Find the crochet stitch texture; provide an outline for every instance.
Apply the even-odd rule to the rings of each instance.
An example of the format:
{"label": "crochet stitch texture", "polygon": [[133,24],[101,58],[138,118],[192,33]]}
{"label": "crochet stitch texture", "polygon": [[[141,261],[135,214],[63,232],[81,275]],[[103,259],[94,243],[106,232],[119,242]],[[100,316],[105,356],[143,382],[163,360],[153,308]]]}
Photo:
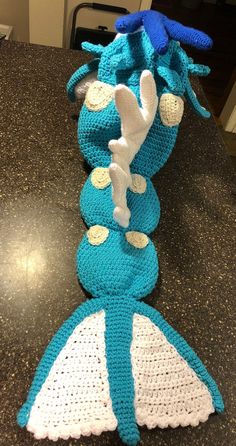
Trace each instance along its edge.
{"label": "crochet stitch texture", "polygon": [[[222,398],[216,384],[198,357],[184,340],[162,317],[159,312],[140,301],[153,290],[158,276],[158,260],[156,250],[149,236],[158,224],[160,216],[160,203],[150,178],[166,163],[173,148],[183,113],[183,95],[199,114],[206,118],[209,114],[199,103],[190,85],[189,74],[206,75],[208,68],[193,64],[175,39],[204,48],[210,46],[211,40],[203,33],[182,26],[153,11],[145,11],[117,20],[117,30],[131,34],[119,36],[107,47],[85,43],[83,47],[96,56],[93,61],[79,68],[68,82],[67,89],[70,99],[74,101],[79,81],[86,85],[86,76],[98,70],[97,78],[88,88],[79,119],[78,132],[80,147],[85,158],[93,169],[82,190],[80,200],[81,213],[89,229],[83,237],[77,252],[77,272],[80,282],[93,298],[80,306],[62,326],[49,344],[38,367],[26,401],[18,413],[18,425],[26,427],[37,439],[48,438],[53,440],[75,438],[117,429],[123,442],[130,446],[135,446],[140,438],[138,426],[146,425],[149,429],[196,425],[207,420],[208,416],[215,411],[222,412],[224,408]],[[117,84],[121,83],[136,97],[141,108],[137,113],[145,113],[140,80],[147,69],[156,83],[158,108],[146,137],[133,160],[127,161],[127,153],[121,154],[125,144],[120,144],[121,150],[117,159],[110,153],[111,141],[131,144],[137,141],[130,130],[127,137],[125,124],[129,117],[129,112],[123,121],[120,117],[123,107],[117,107]],[[114,192],[123,193],[121,178],[116,184],[108,168],[115,160],[121,172],[131,174],[126,196],[130,217],[128,227],[121,227],[114,219]],[[133,34],[142,24],[144,28]],[[120,98],[129,97],[132,101],[132,94]]]}

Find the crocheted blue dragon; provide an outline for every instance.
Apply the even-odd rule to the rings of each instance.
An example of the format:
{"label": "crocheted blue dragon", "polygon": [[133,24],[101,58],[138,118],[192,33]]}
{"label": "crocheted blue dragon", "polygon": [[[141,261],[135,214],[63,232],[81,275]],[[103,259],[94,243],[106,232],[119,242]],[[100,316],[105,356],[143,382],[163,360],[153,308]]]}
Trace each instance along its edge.
{"label": "crocheted blue dragon", "polygon": [[158,224],[160,213],[159,200],[150,178],[165,164],[173,148],[183,113],[183,96],[200,116],[208,117],[209,113],[199,103],[189,81],[189,74],[206,75],[210,71],[207,67],[194,64],[181,47],[179,42],[205,49],[211,46],[211,40],[205,34],[169,20],[161,14],[151,11],[144,11],[120,18],[116,25],[119,32],[116,39],[106,47],[84,43],[82,47],[95,56],[91,62],[79,68],[68,82],[68,95],[73,102],[86,88],[86,97],[79,117],[78,134],[81,151],[93,170],[82,190],[80,202],[82,215],[89,229],[81,241],[77,256],[78,276],[83,286],[94,298],[81,305],[63,325],[51,341],[37,369],[27,400],[18,413],[18,423],[34,433],[36,438],[64,439],[118,429],[122,441],[131,446],[136,445],[140,438],[138,426],[157,427],[161,428],[194,425],[207,420],[210,413],[223,411],[223,401],[216,384],[198,357],[184,340],[163,318],[160,313],[141,301],[155,286],[158,275],[158,261],[155,248],[149,236]]}

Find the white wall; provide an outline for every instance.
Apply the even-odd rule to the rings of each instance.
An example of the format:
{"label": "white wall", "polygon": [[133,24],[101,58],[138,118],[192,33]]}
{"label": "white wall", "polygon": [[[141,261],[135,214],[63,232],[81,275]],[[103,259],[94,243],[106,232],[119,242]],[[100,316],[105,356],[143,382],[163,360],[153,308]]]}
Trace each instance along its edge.
{"label": "white wall", "polygon": [[29,0],[29,15],[30,43],[33,43],[50,46],[61,47],[63,46],[64,30],[64,20],[65,4],[65,0]]}
{"label": "white wall", "polygon": [[[30,18],[29,22],[30,26],[30,42],[35,43],[60,47],[69,47],[73,9],[80,3],[79,0],[29,0],[29,10]],[[109,30],[113,30],[117,15],[100,11],[94,11],[88,8],[80,11],[78,15],[78,24],[84,27],[95,28],[99,25],[107,26]],[[147,9],[151,7],[152,0],[97,0],[97,3],[104,3],[116,6],[124,7],[132,12],[141,9]],[[92,0],[88,1],[92,4]]]}
{"label": "white wall", "polygon": [[29,41],[29,0],[0,0],[0,24],[11,25],[14,27],[12,38],[15,40],[27,42]]}
{"label": "white wall", "polygon": [[[29,15],[30,43],[37,43],[43,45],[48,45],[60,47],[69,47],[73,9],[80,3],[79,0],[29,0]],[[114,23],[118,15],[99,11],[94,11],[88,8],[80,11],[78,15],[78,20],[77,24],[89,28],[96,28],[100,25],[107,26],[111,32],[114,28]],[[132,12],[141,9],[146,9],[151,7],[152,0],[97,0],[97,3],[105,3],[110,5],[123,7]]]}

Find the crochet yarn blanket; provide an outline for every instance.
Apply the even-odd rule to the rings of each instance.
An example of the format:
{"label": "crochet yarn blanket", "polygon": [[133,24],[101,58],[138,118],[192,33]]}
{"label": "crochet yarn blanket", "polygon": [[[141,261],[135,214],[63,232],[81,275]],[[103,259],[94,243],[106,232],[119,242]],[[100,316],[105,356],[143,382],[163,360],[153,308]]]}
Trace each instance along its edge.
{"label": "crochet yarn blanket", "polygon": [[49,344],[38,367],[26,401],[20,410],[17,419],[20,426],[25,426],[38,439],[48,438],[53,440],[75,438],[117,429],[123,442],[131,446],[136,445],[140,438],[138,426],[146,425],[148,429],[196,425],[207,420],[210,413],[223,411],[223,401],[216,384],[198,357],[186,342],[163,318],[160,313],[141,301],[154,289],[158,276],[158,260],[156,250],[149,236],[158,224],[160,216],[160,202],[150,179],[166,162],[173,148],[183,114],[184,97],[200,116],[208,117],[209,113],[200,105],[189,81],[189,74],[206,75],[209,71],[208,67],[194,64],[181,47],[179,42],[194,45],[204,50],[211,46],[211,40],[205,34],[172,21],[161,14],[151,11],[143,11],[118,19],[116,26],[119,33],[115,40],[106,47],[85,42],[82,47],[95,56],[91,62],[79,68],[68,82],[67,91],[71,101],[87,93],[79,118],[78,131],[79,144],[84,157],[93,169],[82,190],[80,200],[81,214],[89,229],[83,237],[77,252],[77,273],[82,285],[94,297],[80,306],[62,326]]}

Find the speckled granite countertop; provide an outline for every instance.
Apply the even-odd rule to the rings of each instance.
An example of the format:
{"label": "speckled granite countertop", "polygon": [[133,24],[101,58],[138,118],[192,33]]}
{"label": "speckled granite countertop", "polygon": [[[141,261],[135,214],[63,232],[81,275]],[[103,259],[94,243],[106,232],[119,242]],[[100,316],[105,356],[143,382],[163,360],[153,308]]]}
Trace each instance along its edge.
{"label": "speckled granite countertop", "polygon": [[[24,401],[38,361],[52,336],[62,323],[85,298],[75,275],[75,253],[85,228],[77,206],[80,190],[87,177],[87,169],[77,147],[76,118],[81,104],[70,105],[65,93],[65,84],[74,70],[88,59],[83,53],[30,45],[4,42],[0,48],[0,169],[1,293],[1,402],[0,406],[1,420],[0,445],[9,446],[53,445],[49,440],[36,441],[26,430],[19,429],[15,420],[16,412]],[[222,416],[212,415],[208,422],[197,427],[147,431],[143,428],[141,445],[148,446],[227,446],[236,444],[234,414],[233,374],[235,370],[234,307],[235,290],[233,256],[234,219],[232,174],[229,162],[213,119],[206,121],[198,118],[187,108],[175,149],[168,163],[154,180],[161,202],[162,212],[160,225],[152,237],[158,249],[161,273],[157,288],[147,301],[160,310],[169,323],[183,335],[205,364],[217,382],[225,400],[226,412]],[[116,433],[106,433],[101,436],[58,442],[60,446],[89,445],[93,446],[122,445]],[[195,87],[202,96],[198,82]]]}

